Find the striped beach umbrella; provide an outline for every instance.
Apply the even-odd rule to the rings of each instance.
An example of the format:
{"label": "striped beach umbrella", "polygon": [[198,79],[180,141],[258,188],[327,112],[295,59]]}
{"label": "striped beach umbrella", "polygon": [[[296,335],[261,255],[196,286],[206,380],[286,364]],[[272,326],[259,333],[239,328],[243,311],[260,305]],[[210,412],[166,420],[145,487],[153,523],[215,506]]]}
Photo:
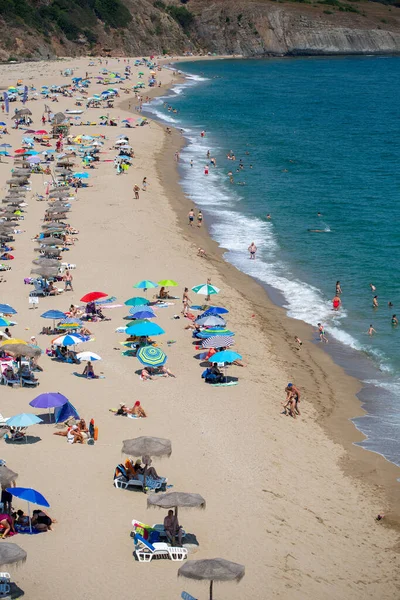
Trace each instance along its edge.
{"label": "striped beach umbrella", "polygon": [[77,334],[68,334],[55,338],[52,343],[55,345],[62,346],[67,346],[79,344],[86,341],[83,337]]}
{"label": "striped beach umbrella", "polygon": [[134,288],[143,289],[149,289],[158,287],[158,284],[149,280],[142,280],[133,286]]}
{"label": "striped beach umbrella", "polygon": [[201,285],[194,286],[192,289],[195,293],[203,295],[209,296],[220,293],[220,289],[210,284],[199,284]]}
{"label": "striped beach umbrella", "polygon": [[137,357],[142,364],[146,366],[156,367],[164,365],[167,360],[166,354],[159,348],[152,346],[143,346],[137,353]]}
{"label": "striped beach umbrella", "polygon": [[233,345],[234,341],[233,337],[229,336],[217,335],[219,336],[214,336],[206,338],[202,343],[202,348],[216,348],[229,347]]}

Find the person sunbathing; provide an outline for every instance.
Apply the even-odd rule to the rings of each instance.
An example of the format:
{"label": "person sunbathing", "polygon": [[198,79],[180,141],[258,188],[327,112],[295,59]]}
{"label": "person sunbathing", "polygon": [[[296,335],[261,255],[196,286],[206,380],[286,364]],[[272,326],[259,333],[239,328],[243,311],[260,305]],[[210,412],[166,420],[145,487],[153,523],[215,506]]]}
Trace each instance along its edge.
{"label": "person sunbathing", "polygon": [[[147,456],[144,456],[143,459],[146,465],[142,466],[142,461],[141,459],[137,459],[135,463],[135,467],[136,473],[145,475],[144,474],[146,470],[146,476],[148,476],[152,478],[157,480],[161,478],[156,471],[154,467],[151,466],[152,462],[151,458]],[[147,464],[147,469],[146,467]]]}
{"label": "person sunbathing", "polygon": [[146,367],[142,370],[141,374],[141,378],[144,380],[150,379],[153,380],[155,376],[160,375],[164,377],[171,377],[175,378],[176,377],[168,368],[164,366],[159,366],[161,367]]}
{"label": "person sunbathing", "polygon": [[92,361],[88,361],[88,362],[82,374],[82,375],[88,377],[86,378],[95,379],[100,377],[96,375],[95,375],[92,363],[90,362]]}
{"label": "person sunbathing", "polygon": [[55,286],[53,282],[50,282],[46,290],[46,291],[48,294],[49,295],[58,295],[59,291],[58,290]]}
{"label": "person sunbathing", "polygon": [[77,425],[73,425],[67,432],[67,439],[69,443],[73,444],[78,443],[83,444],[84,442],[84,438],[82,434],[79,430]]}
{"label": "person sunbathing", "polygon": [[124,403],[120,407],[121,414],[125,414],[126,415],[131,414],[137,417],[138,418],[146,418],[147,416],[139,401],[136,401],[133,407],[131,408],[127,407]]}
{"label": "person sunbathing", "polygon": [[14,522],[14,518],[6,513],[0,513],[0,524],[4,529],[3,533],[0,537],[3,539],[10,535],[15,533]]}
{"label": "person sunbathing", "polygon": [[56,522],[56,520],[49,517],[49,515],[42,510],[33,510],[31,523],[37,530],[46,531],[52,531],[52,524]]}

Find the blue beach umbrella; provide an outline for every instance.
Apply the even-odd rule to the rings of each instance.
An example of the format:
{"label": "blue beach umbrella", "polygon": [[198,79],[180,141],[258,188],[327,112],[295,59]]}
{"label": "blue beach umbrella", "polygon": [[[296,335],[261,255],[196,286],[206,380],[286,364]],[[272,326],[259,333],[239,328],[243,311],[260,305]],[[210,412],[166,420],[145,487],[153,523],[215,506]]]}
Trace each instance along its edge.
{"label": "blue beach umbrella", "polygon": [[28,512],[30,528],[30,533],[32,533],[31,517],[30,508],[30,504],[34,504],[45,507],[50,507],[50,505],[41,493],[31,488],[14,487],[12,488],[6,488],[6,492],[7,491],[12,494],[12,496],[19,498],[19,499],[27,501],[28,505]]}
{"label": "blue beach umbrella", "polygon": [[147,305],[148,305],[150,301],[145,298],[141,297],[133,297],[124,302],[125,306],[130,306],[135,307]]}
{"label": "blue beach umbrella", "polygon": [[81,179],[85,179],[89,178],[89,174],[87,173],[75,173],[74,172],[73,177]]}
{"label": "blue beach umbrella", "polygon": [[11,427],[28,427],[35,424],[44,422],[38,417],[34,414],[26,413],[22,413],[7,419],[6,424]]}
{"label": "blue beach umbrella", "polygon": [[58,393],[45,393],[41,394],[34,399],[29,403],[31,407],[38,408],[47,408],[49,411],[49,418],[51,422],[51,414],[50,409],[58,407],[64,405],[69,400],[65,396],[57,392]]}
{"label": "blue beach umbrella", "polygon": [[17,311],[9,305],[7,304],[0,304],[0,312],[4,314],[17,314]]}
{"label": "blue beach umbrella", "polygon": [[209,329],[196,333],[196,337],[201,339],[205,339],[213,336],[220,335],[231,337],[235,335],[234,333],[227,329],[223,328],[209,328]]}
{"label": "blue beach umbrella", "polygon": [[210,306],[203,314],[202,316],[209,315],[218,315],[225,314],[229,313],[229,309],[228,311],[226,308],[215,306]]}
{"label": "blue beach umbrella", "polygon": [[51,319],[53,320],[53,329],[55,329],[55,320],[59,320],[65,318],[67,315],[63,312],[59,310],[48,310],[41,315],[42,318]]}
{"label": "blue beach umbrella", "polygon": [[152,346],[143,346],[137,353],[137,357],[142,364],[146,366],[156,367],[164,365],[167,360],[167,357],[164,352],[160,349],[156,347]]}
{"label": "blue beach umbrella", "polygon": [[67,346],[79,344],[86,341],[81,335],[77,334],[68,334],[61,336],[53,340],[53,344],[60,346]]}
{"label": "blue beach umbrella", "polygon": [[0,327],[6,327],[10,326],[11,322],[6,319],[2,317],[0,317]]}
{"label": "blue beach umbrella", "polygon": [[141,336],[147,336],[145,337],[164,334],[165,332],[160,326],[151,322],[145,321],[134,325],[127,328],[126,332],[128,335],[132,335],[140,337]]}
{"label": "blue beach umbrella", "polygon": [[0,155],[3,156],[10,156],[10,154],[6,151],[2,150],[1,152],[0,150]]}
{"label": "blue beach umbrella", "polygon": [[144,309],[136,312],[133,314],[132,315],[134,319],[151,319],[156,318],[156,316],[154,312],[148,309]]}
{"label": "blue beach umbrella", "polygon": [[225,350],[214,354],[212,358],[213,362],[224,363],[231,363],[235,361],[236,360],[241,360],[242,356],[239,354],[233,351],[229,350]]}
{"label": "blue beach umbrella", "polygon": [[0,145],[1,148],[11,148],[12,146],[13,145],[6,143],[4,143]]}
{"label": "blue beach umbrella", "polygon": [[[154,317],[155,315],[154,311],[152,307],[147,305],[140,305],[138,306],[134,306],[130,308],[129,313],[130,315],[134,315],[139,312],[142,311],[147,311],[151,313]],[[139,318],[141,317],[136,317]]]}
{"label": "blue beach umbrella", "polygon": [[158,287],[158,284],[149,280],[143,280],[133,286],[134,288],[145,289],[155,288]]}

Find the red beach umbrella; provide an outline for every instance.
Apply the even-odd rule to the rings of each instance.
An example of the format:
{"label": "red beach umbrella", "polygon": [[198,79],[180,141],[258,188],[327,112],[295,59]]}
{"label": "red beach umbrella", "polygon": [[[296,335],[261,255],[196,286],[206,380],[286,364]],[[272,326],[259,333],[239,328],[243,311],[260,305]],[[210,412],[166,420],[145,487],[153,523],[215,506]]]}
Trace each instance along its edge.
{"label": "red beach umbrella", "polygon": [[40,130],[33,132],[37,135],[48,135],[48,132],[44,130]]}
{"label": "red beach umbrella", "polygon": [[108,296],[108,294],[101,292],[94,291],[87,294],[83,296],[80,300],[82,302],[92,302],[97,300]]}
{"label": "red beach umbrella", "polygon": [[28,151],[25,149],[22,148],[15,150],[14,154],[24,154]]}

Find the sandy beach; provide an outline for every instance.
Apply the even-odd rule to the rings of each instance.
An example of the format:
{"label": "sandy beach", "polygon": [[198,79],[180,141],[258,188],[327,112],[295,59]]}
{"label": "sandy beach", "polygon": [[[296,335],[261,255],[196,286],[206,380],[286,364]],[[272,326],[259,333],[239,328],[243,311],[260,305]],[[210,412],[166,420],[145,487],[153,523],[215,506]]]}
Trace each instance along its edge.
{"label": "sandy beach", "polygon": [[[196,598],[207,598],[207,586],[177,577],[179,563],[159,560],[146,565],[135,561],[130,533],[132,518],[150,524],[162,522],[167,511],[146,509],[146,495],[113,487],[114,468],[123,458],[121,441],[144,435],[171,439],[172,457],[152,461],[158,472],[167,477],[172,491],[199,492],[208,502],[205,511],[180,510],[180,523],[199,540],[199,547],[190,549],[189,559],[222,557],[245,565],[246,575],[238,585],[226,584],[216,588],[216,597],[236,599],[393,599],[399,596],[398,467],[352,444],[362,437],[348,419],[362,413],[356,396],[360,384],[345,374],[330,357],[312,344],[310,327],[287,318],[283,310],[272,304],[258,284],[223,261],[222,252],[203,229],[187,227],[187,214],[190,206],[179,187],[174,154],[183,140],[177,131],[168,136],[161,125],[151,120],[150,125],[128,129],[120,127],[74,126],[71,133],[106,135],[97,169],[90,171],[89,188],[79,190],[67,221],[79,230],[78,240],[68,253],[68,261],[78,266],[73,272],[73,290],[52,298],[40,298],[37,310],[28,305],[30,286],[24,285],[36,256],[33,238],[40,230],[47,203],[35,201],[33,194],[46,192],[46,175],[32,175],[22,234],[16,235],[14,259],[0,286],[0,302],[11,304],[18,312],[12,334],[27,341],[34,334],[43,350],[53,338],[38,334],[46,323],[39,315],[50,309],[66,310],[88,292],[96,289],[116,297],[119,307],[104,310],[109,321],[88,324],[96,339],[83,345],[103,358],[93,366],[105,378],[92,380],[77,377],[84,365],[61,364],[42,356],[38,389],[0,387],[0,412],[7,417],[23,412],[36,412],[27,404],[39,393],[61,391],[87,421],[94,417],[100,436],[94,446],[67,443],[47,421],[30,429],[29,434],[41,438],[36,443],[13,445],[2,442],[1,458],[19,474],[17,485],[35,488],[45,495],[51,506],[48,513],[57,520],[53,532],[33,536],[17,534],[13,540],[28,552],[27,563],[17,570],[10,567],[10,574],[28,598],[50,599],[69,596],[77,586],[86,599],[129,598],[145,591],[147,598],[174,599],[185,589]],[[215,303],[229,308],[228,323],[246,367],[231,366],[228,373],[239,378],[238,386],[213,388],[200,379],[203,368],[182,314],[181,291],[210,279],[221,291]],[[140,381],[138,359],[121,355],[124,336],[114,330],[126,323],[124,301],[137,293],[132,285],[143,280],[175,279],[180,285],[170,291],[178,297],[169,307],[156,309],[157,321],[167,332],[156,341],[168,356],[168,366],[177,378]],[[34,86],[70,83],[59,71],[72,67],[76,76],[97,75],[101,66],[88,66],[89,59],[69,59],[64,61],[1,66],[4,89],[19,80]],[[115,139],[126,132],[136,156],[127,174],[117,176],[113,164]],[[295,420],[281,414],[285,386],[291,380],[302,389],[302,416]],[[108,111],[111,118],[138,118],[133,94],[121,96]],[[137,420],[116,416],[109,410],[124,402],[130,405],[139,399],[149,418]],[[171,70],[164,69],[156,75],[163,87],[150,91],[159,94],[179,79]],[[12,157],[0,162],[0,186],[5,193],[13,162]],[[33,114],[34,128],[39,128],[45,102],[40,100],[26,104]],[[20,148],[22,133],[11,128],[6,142]],[[75,107],[73,98],[58,97],[57,111]],[[149,185],[135,201],[132,188],[146,177]],[[98,123],[103,109],[89,109],[83,116]],[[123,63],[110,58],[107,69],[123,70]],[[295,333],[305,342],[300,353],[293,346]],[[207,251],[207,259],[196,256],[199,245]],[[101,93],[102,88],[93,83],[88,91]],[[382,524],[374,519],[382,511],[386,516]],[[189,293],[194,305],[203,299]],[[14,508],[27,508],[15,499]],[[0,116],[10,125],[11,117]]]}

